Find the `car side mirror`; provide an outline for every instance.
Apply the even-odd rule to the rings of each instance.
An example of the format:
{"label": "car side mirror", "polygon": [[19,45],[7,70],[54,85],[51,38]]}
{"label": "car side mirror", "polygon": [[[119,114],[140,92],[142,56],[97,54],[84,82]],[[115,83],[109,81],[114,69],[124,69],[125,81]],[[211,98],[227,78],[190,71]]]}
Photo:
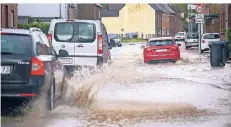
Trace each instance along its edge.
{"label": "car side mirror", "polygon": [[177,44],[177,46],[181,46],[181,44]]}
{"label": "car side mirror", "polygon": [[67,51],[65,50],[59,50],[58,58],[59,57],[68,57],[69,55]]}

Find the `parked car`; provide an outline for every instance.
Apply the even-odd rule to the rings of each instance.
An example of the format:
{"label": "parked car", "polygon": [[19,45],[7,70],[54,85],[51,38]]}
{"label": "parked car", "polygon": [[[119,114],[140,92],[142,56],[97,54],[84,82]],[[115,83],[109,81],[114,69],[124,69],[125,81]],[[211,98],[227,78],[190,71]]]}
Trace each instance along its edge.
{"label": "parked car", "polygon": [[185,42],[185,46],[186,50],[192,47],[198,47],[199,45],[199,35],[196,33],[189,33],[186,35]]}
{"label": "parked car", "polygon": [[110,43],[112,46],[113,47],[118,47],[116,46],[121,47],[122,46],[120,37],[118,36],[120,35],[114,34],[108,34],[108,36]]}
{"label": "parked car", "polygon": [[178,32],[175,36],[174,40],[175,39],[185,39],[186,33],[184,32]]}
{"label": "parked car", "polygon": [[69,20],[65,19],[53,19],[50,24],[48,35],[48,37],[54,48],[57,53],[64,52],[65,52],[65,56],[61,57],[60,58],[60,59],[67,69],[70,70],[74,69],[75,67],[84,66],[92,68],[97,68],[95,67],[101,66],[111,58],[107,55],[111,53],[110,52],[108,44],[107,31],[104,25],[101,21],[95,20],[78,20],[74,19]]}
{"label": "parked car", "polygon": [[218,33],[206,33],[202,35],[201,48],[201,52],[203,53],[205,51],[209,50],[209,42],[221,41],[220,40],[220,34]]}
{"label": "parked car", "polygon": [[40,29],[36,28],[30,28],[30,30],[16,29],[1,29],[1,97],[16,98],[14,97],[35,98],[41,95],[48,95],[47,100],[48,109],[53,110],[55,103],[56,93],[61,93],[63,88],[64,78],[64,73],[62,64],[58,61],[56,53],[51,45],[50,45],[46,36]]}
{"label": "parked car", "polygon": [[145,48],[143,50],[144,63],[154,62],[159,61],[168,61],[175,62],[179,60],[180,58],[180,51],[178,46],[174,41],[172,37],[162,37],[158,38],[153,38],[148,41]]}

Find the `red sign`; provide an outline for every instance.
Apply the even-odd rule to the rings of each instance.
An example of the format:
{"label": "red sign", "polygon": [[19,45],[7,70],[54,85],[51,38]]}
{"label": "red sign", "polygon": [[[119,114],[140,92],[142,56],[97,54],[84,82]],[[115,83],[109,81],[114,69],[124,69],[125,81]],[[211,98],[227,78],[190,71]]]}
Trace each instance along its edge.
{"label": "red sign", "polygon": [[203,6],[199,5],[195,8],[195,12],[198,14],[199,13],[203,13],[204,11],[204,10]]}

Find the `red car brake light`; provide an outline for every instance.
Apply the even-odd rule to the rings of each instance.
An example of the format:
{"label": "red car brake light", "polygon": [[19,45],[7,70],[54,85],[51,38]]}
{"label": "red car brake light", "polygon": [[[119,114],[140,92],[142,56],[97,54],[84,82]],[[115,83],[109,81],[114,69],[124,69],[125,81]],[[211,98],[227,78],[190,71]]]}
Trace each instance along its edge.
{"label": "red car brake light", "polygon": [[103,52],[103,39],[102,34],[98,34],[98,39],[97,37],[98,41],[98,52],[97,50],[98,54],[102,54]]}
{"label": "red car brake light", "polygon": [[35,76],[39,76],[37,75],[41,76],[45,74],[44,63],[40,60],[34,57],[32,57],[31,70],[31,75]]}
{"label": "red car brake light", "polygon": [[52,33],[48,33],[48,36],[47,37],[50,42],[52,42]]}
{"label": "red car brake light", "polygon": [[205,40],[202,40],[202,43],[205,43]]}

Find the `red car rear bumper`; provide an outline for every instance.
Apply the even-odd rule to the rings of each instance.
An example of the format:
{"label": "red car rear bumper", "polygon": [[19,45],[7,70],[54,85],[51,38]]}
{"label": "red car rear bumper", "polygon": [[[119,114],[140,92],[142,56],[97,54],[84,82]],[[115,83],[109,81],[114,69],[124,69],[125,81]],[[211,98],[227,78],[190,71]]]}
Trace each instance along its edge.
{"label": "red car rear bumper", "polygon": [[152,55],[148,55],[144,54],[144,62],[147,63],[153,61],[158,61],[167,60],[171,60],[178,61],[180,58],[180,53],[178,52],[173,52],[175,53],[168,54],[164,54]]}

